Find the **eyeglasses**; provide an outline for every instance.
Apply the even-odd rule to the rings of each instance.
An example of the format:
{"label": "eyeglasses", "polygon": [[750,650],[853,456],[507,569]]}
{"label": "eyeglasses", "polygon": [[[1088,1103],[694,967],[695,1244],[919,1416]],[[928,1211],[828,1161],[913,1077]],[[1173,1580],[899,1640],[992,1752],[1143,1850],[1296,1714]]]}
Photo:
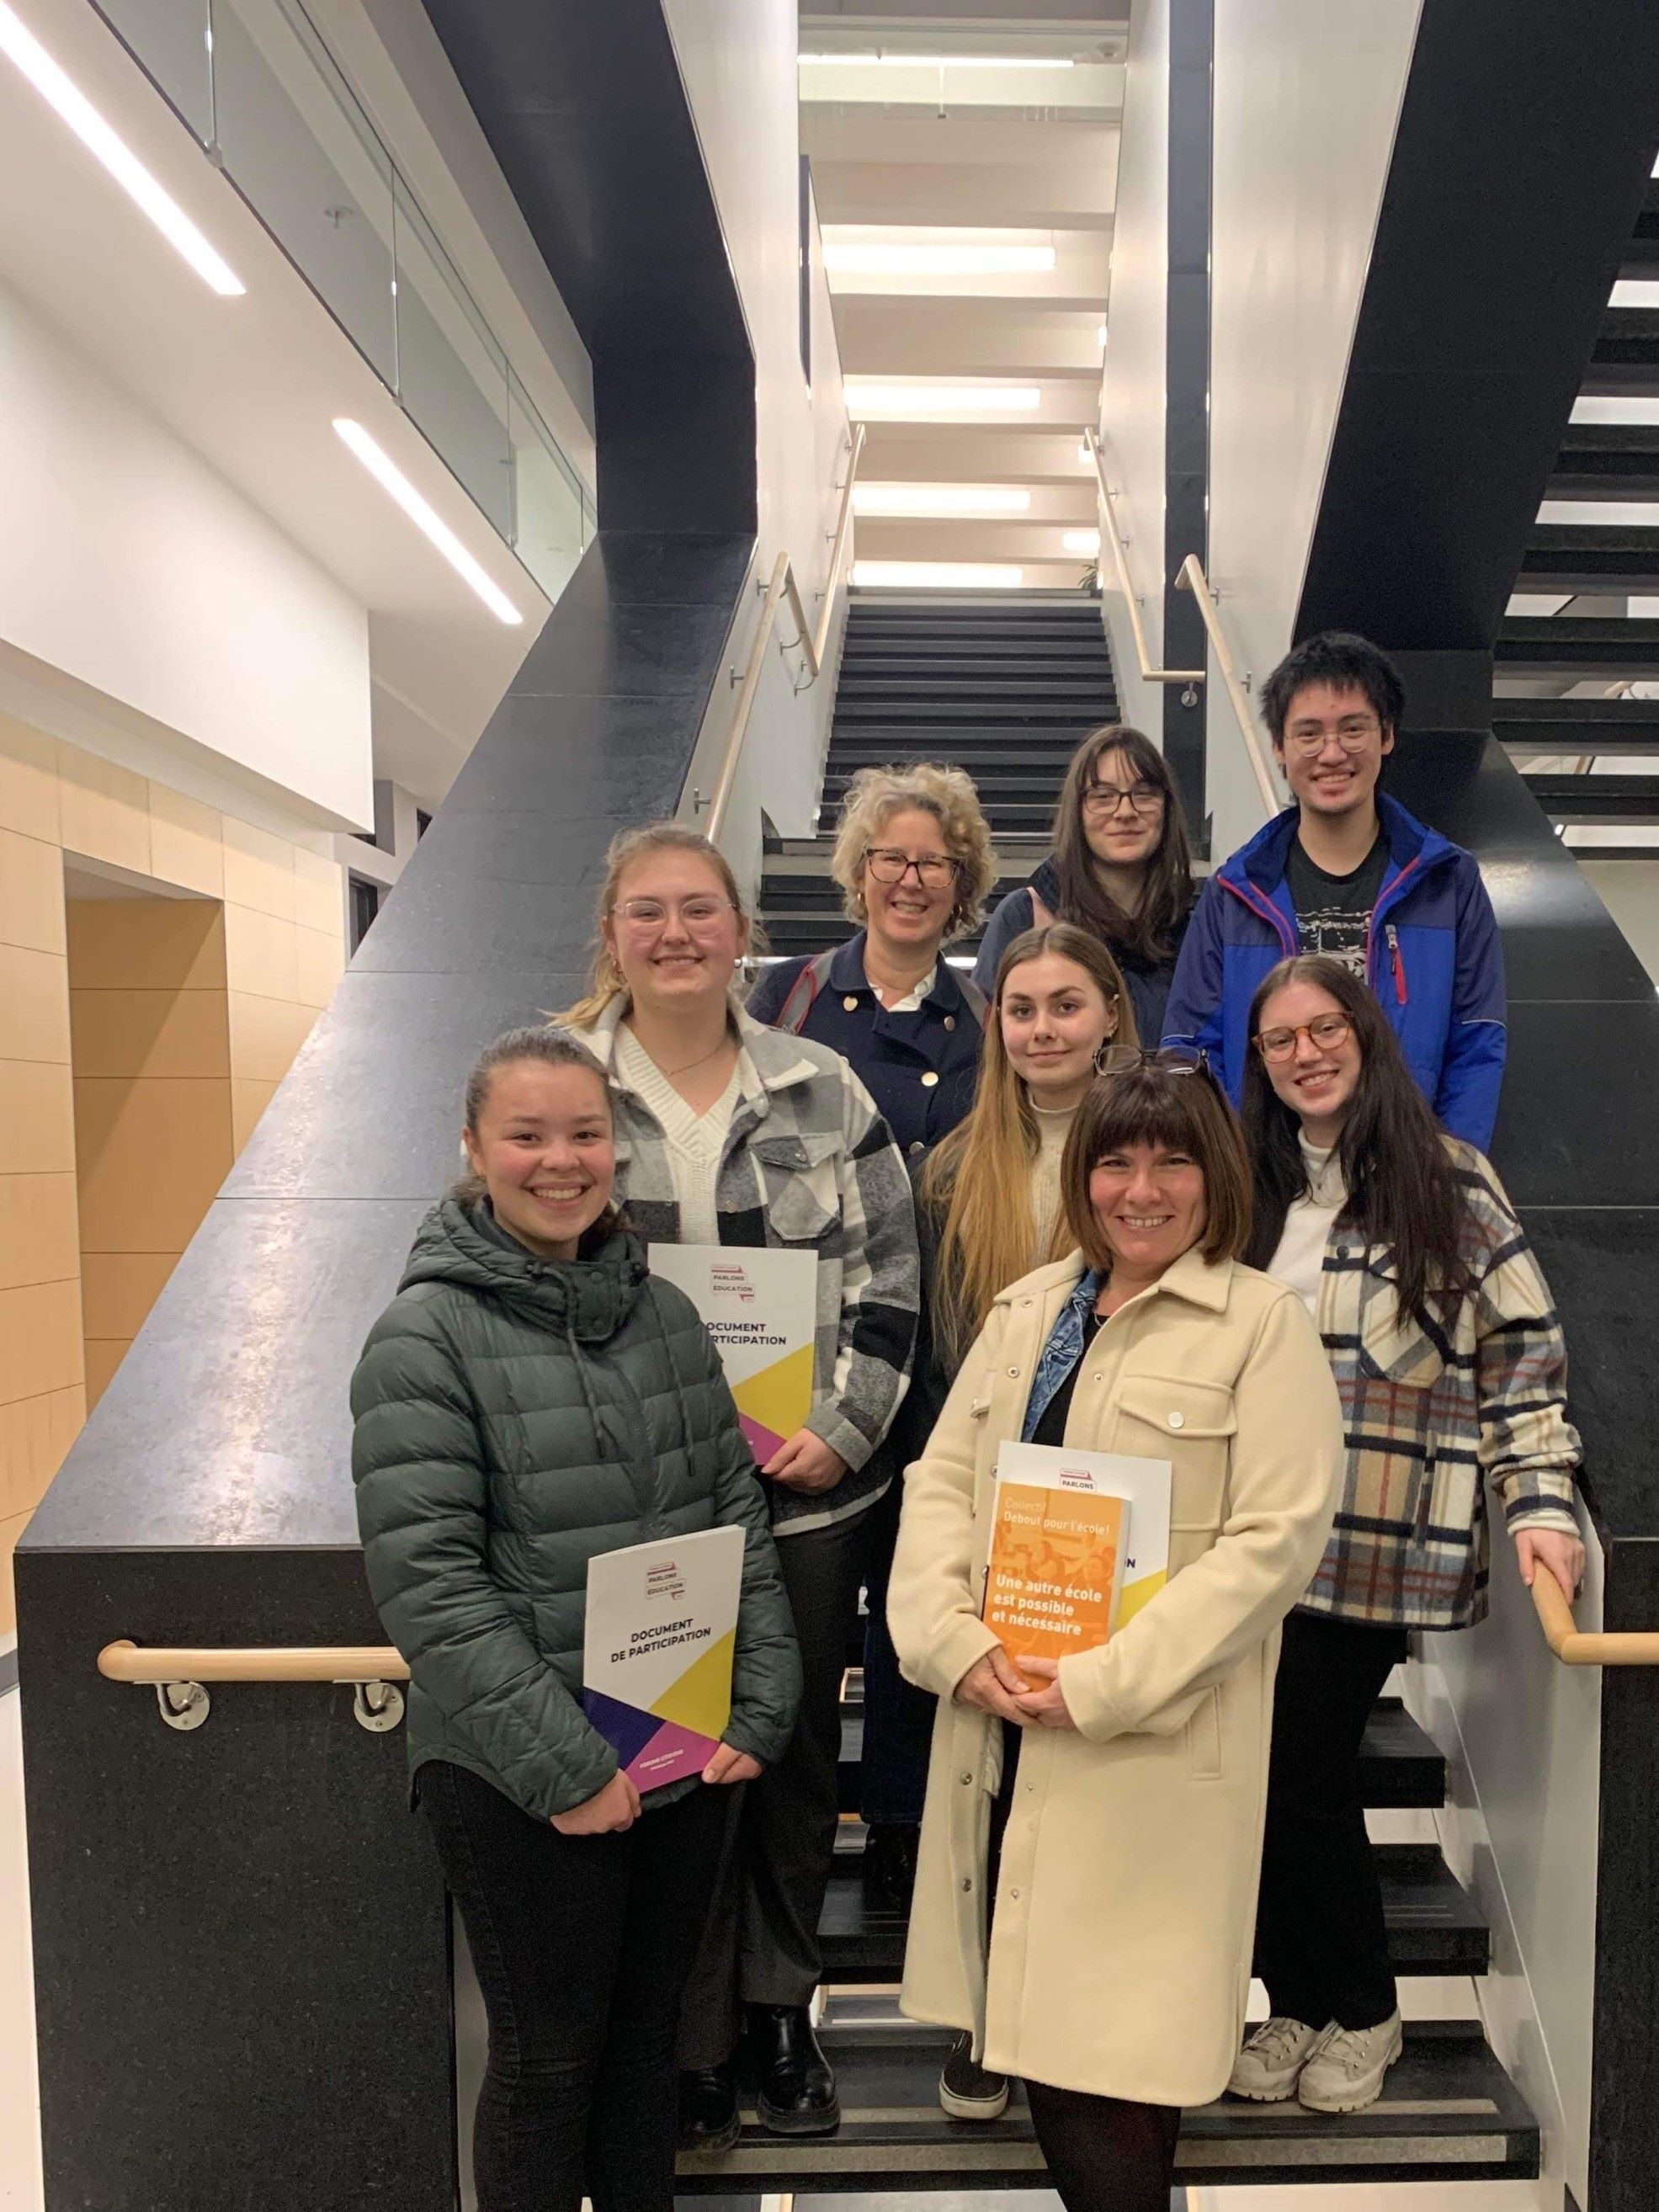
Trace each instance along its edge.
{"label": "eyeglasses", "polygon": [[1213,1080],[1207,1051],[1202,1048],[1192,1052],[1181,1048],[1141,1047],[1108,1042],[1098,1048],[1093,1059],[1097,1074],[1119,1076],[1145,1069],[1176,1077],[1203,1075]]}
{"label": "eyeglasses", "polygon": [[738,911],[731,901],[711,895],[694,895],[672,906],[660,900],[636,896],[618,902],[611,911],[632,929],[643,934],[663,928],[673,915],[690,930],[706,928],[717,922],[725,913]]}
{"label": "eyeglasses", "polygon": [[1322,729],[1288,732],[1284,741],[1285,749],[1304,758],[1313,758],[1334,736],[1345,753],[1354,754],[1363,750],[1367,744],[1382,735],[1382,723],[1374,718],[1358,718],[1344,721],[1333,730]]}
{"label": "eyeglasses", "polygon": [[913,869],[921,885],[938,890],[953,884],[963,864],[954,857],[933,854],[914,860],[896,848],[866,848],[864,856],[865,865],[872,879],[889,887],[900,884]]}
{"label": "eyeglasses", "polygon": [[1309,1023],[1291,1027],[1279,1027],[1257,1033],[1255,1042],[1261,1059],[1268,1064],[1282,1064],[1293,1057],[1298,1038],[1306,1036],[1315,1048],[1324,1052],[1333,1050],[1352,1033],[1352,1023],[1346,1013],[1333,1012],[1318,1017]]}
{"label": "eyeglasses", "polygon": [[1127,788],[1099,781],[1086,787],[1082,794],[1082,811],[1085,816],[1097,819],[1112,819],[1126,800],[1133,812],[1142,815],[1154,813],[1163,805],[1164,795],[1161,788],[1151,781],[1141,781]]}

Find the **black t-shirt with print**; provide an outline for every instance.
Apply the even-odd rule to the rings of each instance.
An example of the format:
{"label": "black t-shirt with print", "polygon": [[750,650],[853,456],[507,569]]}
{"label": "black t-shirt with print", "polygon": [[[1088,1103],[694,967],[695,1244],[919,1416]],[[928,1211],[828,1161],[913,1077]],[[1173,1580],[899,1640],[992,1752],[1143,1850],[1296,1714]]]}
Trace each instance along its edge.
{"label": "black t-shirt with print", "polygon": [[1298,838],[1293,841],[1286,863],[1285,879],[1297,915],[1300,950],[1304,954],[1322,954],[1335,958],[1364,980],[1370,919],[1387,869],[1389,853],[1381,830],[1366,857],[1356,870],[1344,877],[1326,872],[1310,860]]}

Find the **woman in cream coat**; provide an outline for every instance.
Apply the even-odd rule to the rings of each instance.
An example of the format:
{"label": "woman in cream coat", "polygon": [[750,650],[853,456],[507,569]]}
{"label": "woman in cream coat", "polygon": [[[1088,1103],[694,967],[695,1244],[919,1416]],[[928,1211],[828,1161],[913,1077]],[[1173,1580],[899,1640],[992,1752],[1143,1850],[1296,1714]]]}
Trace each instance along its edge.
{"label": "woman in cream coat", "polygon": [[[1220,2094],[1238,2049],[1249,1986],[1279,1626],[1322,1555],[1344,1463],[1341,1419],[1328,1361],[1300,1299],[1236,1260],[1248,1234],[1250,1182],[1235,1120],[1202,1064],[1126,1053],[1129,1065],[1096,1086],[1079,1112],[1061,1170],[1064,1201],[1080,1249],[1005,1290],[964,1362],[923,1457],[908,1469],[889,1620],[905,1674],[939,1698],[902,1996],[908,2014],[962,2030],[987,2070],[1024,2078],[1038,2140],[1067,2212],[1165,2212],[1181,2108]],[[1173,1472],[1170,1584],[1103,1647],[1015,1670],[981,1616],[998,1446],[1019,1437],[1170,1461]]]}

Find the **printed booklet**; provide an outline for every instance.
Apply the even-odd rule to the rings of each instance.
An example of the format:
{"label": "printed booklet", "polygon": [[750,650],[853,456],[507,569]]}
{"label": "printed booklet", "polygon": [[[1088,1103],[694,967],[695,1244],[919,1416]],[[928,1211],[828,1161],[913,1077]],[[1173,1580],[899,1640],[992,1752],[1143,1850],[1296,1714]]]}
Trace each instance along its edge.
{"label": "printed booklet", "polygon": [[999,1451],[983,1617],[1012,1657],[1060,1658],[1106,1643],[1167,1581],[1171,1465],[1167,1462],[1008,1441]]}
{"label": "printed booklet", "polygon": [[745,1539],[742,1527],[725,1526],[680,1537],[655,1540],[594,1556],[588,1563],[584,1647],[583,1705],[589,1721],[618,1752],[623,1768],[641,1794],[702,1770],[727,1726]]}
{"label": "printed booklet", "polygon": [[652,1243],[647,1256],[652,1272],[683,1290],[696,1307],[722,1359],[725,1375],[757,1465],[763,1465],[802,1426],[811,1409],[814,1371],[817,1259],[810,1252],[738,1247]]}

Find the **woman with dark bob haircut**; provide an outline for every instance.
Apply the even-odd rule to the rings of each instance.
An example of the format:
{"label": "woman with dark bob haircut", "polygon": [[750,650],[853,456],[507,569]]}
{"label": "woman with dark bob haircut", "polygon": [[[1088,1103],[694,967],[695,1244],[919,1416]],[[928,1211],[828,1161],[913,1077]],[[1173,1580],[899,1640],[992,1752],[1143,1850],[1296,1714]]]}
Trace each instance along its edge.
{"label": "woman with dark bob haircut", "polygon": [[[1202,1062],[1125,1050],[1078,1109],[1060,1176],[1075,1249],[1002,1291],[965,1358],[921,1459],[909,1468],[888,1613],[902,1667],[939,1702],[902,2002],[911,2017],[953,2027],[987,2073],[1024,2077],[1038,2141],[1067,2212],[1167,2212],[1181,2108],[1218,2095],[1236,2056],[1249,1970],[1279,1625],[1326,1544],[1340,1476],[1342,1423],[1329,1368],[1301,1301],[1238,1260],[1249,1230],[1249,1173],[1235,1117]],[[1016,1667],[981,1616],[999,1449],[1012,1439],[1165,1462],[1173,1474],[1169,1583],[1100,1646]]]}
{"label": "woman with dark bob haircut", "polygon": [[1485,1481],[1498,1500],[1524,1581],[1547,1570],[1572,1595],[1585,1563],[1574,1509],[1579,1442],[1565,1413],[1565,1348],[1547,1285],[1501,1182],[1479,1151],[1439,1131],[1376,996],[1345,965],[1325,957],[1284,960],[1264,978],[1249,1010],[1243,1114],[1255,1171],[1255,1226],[1247,1255],[1299,1295],[1316,1322],[1341,1394],[1346,1426],[1345,1483],[1330,1544],[1285,1628],[1277,1683],[1257,1954],[1272,2015],[1244,2044],[1231,2085],[1236,2094],[1340,2113],[1374,2102],[1403,2045],[1377,1877],[1358,1790],[1358,1751],[1368,1715],[1392,1668],[1407,1658],[1407,1631],[1462,1629],[1485,1616],[1489,1553]]}

